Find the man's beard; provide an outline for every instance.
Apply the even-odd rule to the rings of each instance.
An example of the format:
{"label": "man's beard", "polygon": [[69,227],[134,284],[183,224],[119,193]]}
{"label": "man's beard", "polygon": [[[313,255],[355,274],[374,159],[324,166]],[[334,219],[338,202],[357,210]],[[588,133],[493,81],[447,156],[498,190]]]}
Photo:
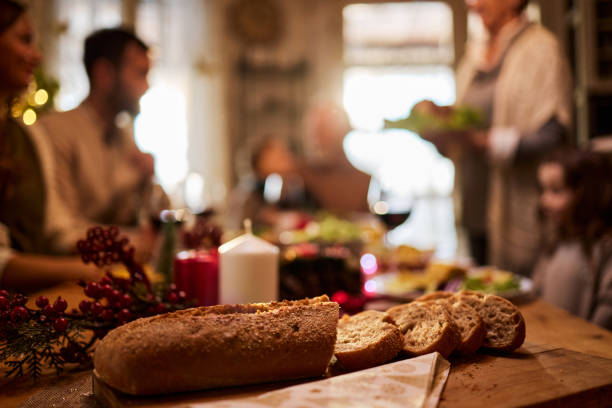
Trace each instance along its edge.
{"label": "man's beard", "polygon": [[139,99],[133,100],[133,98],[126,94],[125,91],[126,87],[122,86],[118,81],[113,89],[113,92],[109,95],[111,104],[113,106],[117,113],[123,112],[127,112],[133,117],[140,113],[140,108]]}

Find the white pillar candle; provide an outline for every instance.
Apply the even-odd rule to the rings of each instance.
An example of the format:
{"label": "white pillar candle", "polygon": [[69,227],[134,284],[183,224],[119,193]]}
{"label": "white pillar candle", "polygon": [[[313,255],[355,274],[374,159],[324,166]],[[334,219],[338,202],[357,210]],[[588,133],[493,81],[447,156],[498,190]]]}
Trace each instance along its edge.
{"label": "white pillar candle", "polygon": [[220,246],[219,251],[220,262],[219,267],[220,278],[219,283],[219,299],[221,304],[236,304],[266,302],[278,300],[278,278],[279,248],[253,235],[250,226],[250,220],[245,221],[246,233]]}

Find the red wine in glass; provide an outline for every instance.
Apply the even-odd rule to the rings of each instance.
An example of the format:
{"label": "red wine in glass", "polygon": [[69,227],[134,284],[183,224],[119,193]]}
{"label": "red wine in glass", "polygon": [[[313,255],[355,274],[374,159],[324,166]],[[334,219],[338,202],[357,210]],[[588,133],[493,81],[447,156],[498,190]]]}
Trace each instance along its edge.
{"label": "red wine in glass", "polygon": [[411,212],[410,208],[406,210],[401,212],[389,212],[380,214],[376,212],[376,214],[382,221],[386,226],[388,230],[392,230],[402,224],[410,217]]}

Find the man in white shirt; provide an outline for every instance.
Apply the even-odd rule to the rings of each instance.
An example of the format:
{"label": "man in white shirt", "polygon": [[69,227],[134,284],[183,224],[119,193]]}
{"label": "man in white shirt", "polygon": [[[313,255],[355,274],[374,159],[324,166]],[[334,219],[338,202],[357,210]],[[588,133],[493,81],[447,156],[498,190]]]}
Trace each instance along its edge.
{"label": "man in white shirt", "polygon": [[133,116],[139,112],[139,100],[149,87],[147,77],[151,65],[147,46],[130,31],[116,28],[99,30],[90,35],[85,41],[84,62],[90,84],[90,92],[80,106],[70,111],[51,114],[41,118],[36,124],[46,135],[52,147],[55,165],[54,179],[58,194],[71,219],[63,229],[59,245],[70,249],[90,224],[112,224],[135,227],[149,202],[153,189],[158,187],[153,185],[154,164],[152,156],[141,152],[134,142],[131,126],[121,127],[117,124],[118,115],[125,112]]}

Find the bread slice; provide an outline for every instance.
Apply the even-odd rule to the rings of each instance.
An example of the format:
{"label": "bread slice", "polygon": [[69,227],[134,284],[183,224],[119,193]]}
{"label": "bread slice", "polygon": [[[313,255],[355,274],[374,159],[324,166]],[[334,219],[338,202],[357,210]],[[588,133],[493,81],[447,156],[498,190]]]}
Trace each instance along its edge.
{"label": "bread slice", "polygon": [[462,300],[457,299],[452,292],[438,291],[421,296],[415,300],[422,301],[439,302],[447,305],[450,314],[458,328],[461,336],[461,342],[456,350],[461,353],[466,354],[472,353],[479,349],[483,344],[486,333],[486,329],[483,321],[475,309]]}
{"label": "bread slice", "polygon": [[436,351],[446,358],[461,342],[459,331],[445,306],[435,302],[413,302],[392,307],[387,312],[395,321],[404,337],[403,351],[412,356],[422,355]]}
{"label": "bread slice", "polygon": [[402,350],[403,342],[403,337],[391,316],[381,311],[368,310],[352,316],[344,315],[338,324],[338,333],[334,353],[340,365],[347,370],[356,370],[373,367],[391,360]]}
{"label": "bread slice", "polygon": [[511,351],[520,347],[524,341],[526,333],[526,328],[524,319],[518,308],[509,301],[499,296],[479,293],[471,291],[462,291],[457,294],[456,298],[466,303],[474,308],[480,316],[485,324],[486,334],[483,344],[484,347],[495,350],[506,351]]}
{"label": "bread slice", "polygon": [[[450,304],[450,313],[458,328],[461,336],[461,342],[457,349],[458,352],[465,354],[473,353],[483,345],[486,334],[486,328],[484,322],[474,308],[462,301],[456,301]],[[449,302],[452,302],[454,298],[450,298]]]}
{"label": "bread slice", "polygon": [[134,395],[153,395],[200,389],[320,376],[324,375],[334,350],[339,314],[339,305],[324,296],[312,299],[243,305],[200,307],[136,320],[112,330],[97,346],[94,357],[95,372],[102,381],[122,392]]}

